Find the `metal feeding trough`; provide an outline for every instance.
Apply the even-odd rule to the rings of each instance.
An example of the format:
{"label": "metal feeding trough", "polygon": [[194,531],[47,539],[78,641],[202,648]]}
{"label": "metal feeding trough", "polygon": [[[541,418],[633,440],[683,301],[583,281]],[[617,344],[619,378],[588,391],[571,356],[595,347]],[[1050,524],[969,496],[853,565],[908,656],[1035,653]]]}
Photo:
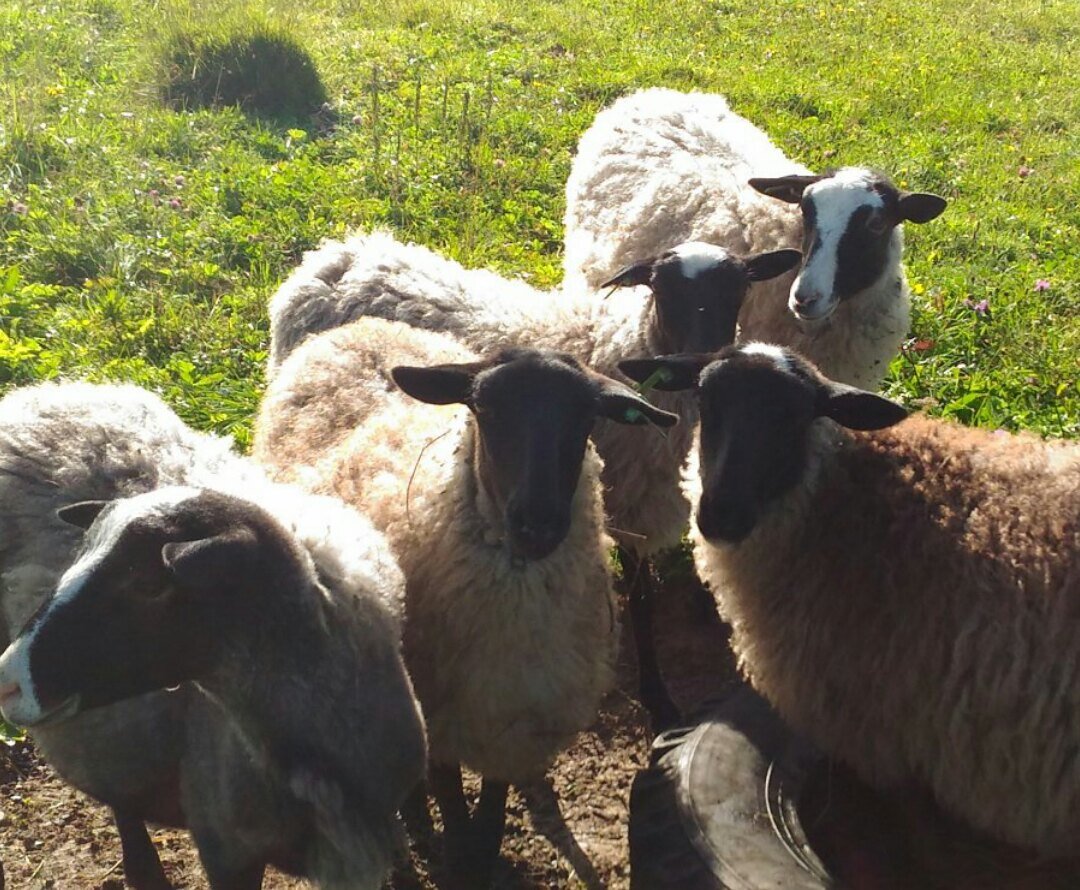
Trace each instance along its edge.
{"label": "metal feeding trough", "polygon": [[852,771],[829,760],[786,728],[765,701],[746,686],[706,710],[694,726],[661,734],[654,743],[651,766],[637,775],[630,795],[631,890],[819,890],[844,887],[855,890],[1075,890],[1080,886],[1080,859],[1051,860],[979,834],[940,810],[926,792],[908,789],[885,795],[873,791],[859,781]]}
{"label": "metal feeding trough", "polygon": [[664,732],[654,742],[650,768],[637,775],[630,795],[631,890],[820,890],[834,885],[821,861],[814,854],[799,821],[796,802],[810,772],[824,760],[815,749],[792,734],[761,697],[745,686],[708,712],[696,726]]}

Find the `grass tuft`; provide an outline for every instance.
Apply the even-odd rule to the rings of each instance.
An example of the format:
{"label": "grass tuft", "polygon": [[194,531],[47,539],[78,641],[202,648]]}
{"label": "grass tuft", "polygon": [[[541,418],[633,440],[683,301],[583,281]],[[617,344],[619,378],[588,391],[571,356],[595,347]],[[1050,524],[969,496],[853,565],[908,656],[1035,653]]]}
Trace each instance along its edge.
{"label": "grass tuft", "polygon": [[181,30],[171,35],[163,49],[159,94],[163,103],[174,110],[236,106],[248,113],[283,120],[297,120],[314,115],[328,100],[327,92],[315,64],[308,53],[293,37],[271,25],[244,23],[224,33],[206,33],[199,30]]}

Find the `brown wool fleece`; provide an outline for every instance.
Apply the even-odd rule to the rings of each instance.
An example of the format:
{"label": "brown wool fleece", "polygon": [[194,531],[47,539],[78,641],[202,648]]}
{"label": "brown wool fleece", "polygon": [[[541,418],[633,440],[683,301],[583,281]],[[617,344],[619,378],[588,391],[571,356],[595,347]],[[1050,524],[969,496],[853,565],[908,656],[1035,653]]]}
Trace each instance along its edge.
{"label": "brown wool fleece", "polygon": [[804,483],[771,505],[749,537],[738,545],[710,545],[694,530],[696,563],[734,629],[733,644],[746,674],[790,723],[879,787],[915,780],[930,787],[941,804],[971,824],[1008,841],[1053,854],[1071,854],[1080,828],[1080,546],[1080,447],[916,417],[881,432],[851,433],[826,420],[816,421]]}

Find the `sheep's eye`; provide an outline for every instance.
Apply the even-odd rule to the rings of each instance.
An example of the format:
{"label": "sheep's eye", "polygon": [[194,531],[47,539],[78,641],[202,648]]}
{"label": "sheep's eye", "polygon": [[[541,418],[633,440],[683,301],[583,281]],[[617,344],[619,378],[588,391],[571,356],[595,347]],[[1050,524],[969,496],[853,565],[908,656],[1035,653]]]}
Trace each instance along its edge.
{"label": "sheep's eye", "polygon": [[875,235],[881,235],[887,230],[887,222],[883,216],[876,214],[867,218],[866,227],[868,231]]}

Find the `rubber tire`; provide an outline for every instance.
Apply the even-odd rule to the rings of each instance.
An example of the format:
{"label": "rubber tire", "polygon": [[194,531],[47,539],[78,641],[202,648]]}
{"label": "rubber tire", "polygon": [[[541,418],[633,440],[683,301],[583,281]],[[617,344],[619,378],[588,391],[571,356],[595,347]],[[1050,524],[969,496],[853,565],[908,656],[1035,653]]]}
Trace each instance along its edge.
{"label": "rubber tire", "polygon": [[823,760],[822,755],[787,729],[765,701],[746,685],[705,711],[693,726],[667,731],[654,740],[650,768],[639,773],[631,789],[629,834],[632,890],[821,890],[836,886],[806,840],[794,806],[807,776]]}

